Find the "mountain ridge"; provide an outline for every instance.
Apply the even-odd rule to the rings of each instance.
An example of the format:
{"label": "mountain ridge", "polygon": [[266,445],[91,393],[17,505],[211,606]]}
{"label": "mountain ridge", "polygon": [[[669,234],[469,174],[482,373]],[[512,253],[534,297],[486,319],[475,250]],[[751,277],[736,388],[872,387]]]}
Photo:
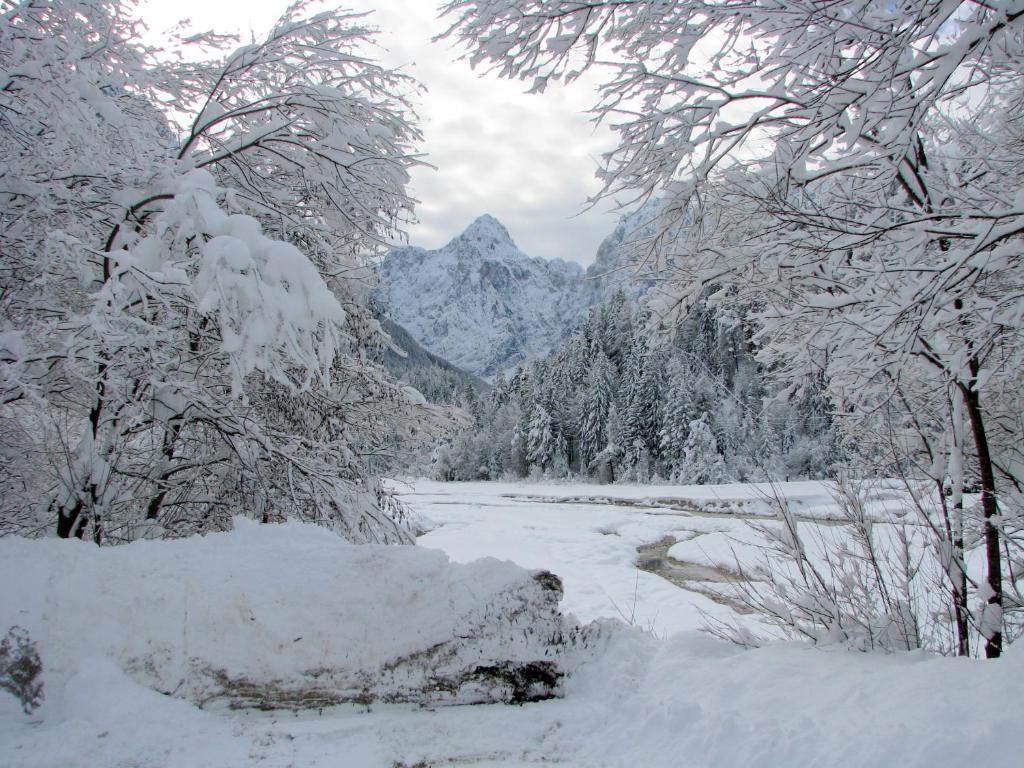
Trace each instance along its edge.
{"label": "mountain ridge", "polygon": [[605,298],[618,282],[602,276],[617,268],[627,233],[622,222],[602,244],[594,264],[585,271],[579,264],[558,258],[550,260],[529,256],[518,248],[507,228],[491,214],[483,214],[441,248],[431,250],[412,245],[394,249],[386,256],[380,268],[377,296],[391,320],[405,328],[421,346],[457,367],[486,379],[546,354],[585,316],[588,309]]}
{"label": "mountain ridge", "polygon": [[469,388],[479,393],[489,391],[490,386],[477,376],[456,366],[421,346],[407,330],[387,317],[379,317],[378,321],[393,345],[380,352],[381,362],[398,380],[415,388],[432,403],[456,403],[461,392]]}

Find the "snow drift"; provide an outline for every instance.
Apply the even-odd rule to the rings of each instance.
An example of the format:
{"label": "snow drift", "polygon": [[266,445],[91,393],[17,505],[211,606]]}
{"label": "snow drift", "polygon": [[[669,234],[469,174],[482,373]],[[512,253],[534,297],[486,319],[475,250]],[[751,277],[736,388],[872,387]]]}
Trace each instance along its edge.
{"label": "snow drift", "polygon": [[74,541],[0,539],[0,578],[9,586],[0,601],[0,628],[23,626],[39,645],[48,688],[63,686],[89,657],[110,658],[140,684],[199,704],[267,708],[309,708],[349,702],[467,703],[538,700],[558,693],[567,649],[580,643],[581,631],[558,612],[562,582],[550,573],[526,570],[511,563],[487,559],[463,565],[451,563],[443,553],[422,548],[347,544],[328,530],[305,524],[261,525],[239,518],[233,531],[174,541],[142,541],[112,549]]}

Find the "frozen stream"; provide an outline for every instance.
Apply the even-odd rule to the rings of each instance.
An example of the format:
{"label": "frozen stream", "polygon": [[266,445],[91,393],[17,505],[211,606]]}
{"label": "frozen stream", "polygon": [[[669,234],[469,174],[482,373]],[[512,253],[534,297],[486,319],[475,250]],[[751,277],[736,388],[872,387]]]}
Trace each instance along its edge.
{"label": "frozen stream", "polygon": [[[513,483],[442,483],[419,480],[412,486],[395,485],[404,500],[436,526],[419,540],[420,545],[442,549],[454,560],[465,562],[484,556],[513,561],[525,567],[549,569],[563,578],[565,589],[563,608],[585,622],[603,618],[619,618],[664,636],[703,627],[702,611],[715,616],[732,615],[732,610],[703,595],[704,583],[723,581],[723,571],[702,565],[701,551],[688,563],[666,561],[667,545],[656,553],[666,567],[652,565],[653,550],[667,538],[687,540],[713,529],[744,529],[749,519],[763,519],[770,511],[763,497],[765,490],[745,485],[682,487],[517,484]],[[827,491],[820,483],[804,482],[782,485],[800,515],[830,521],[835,515]]]}

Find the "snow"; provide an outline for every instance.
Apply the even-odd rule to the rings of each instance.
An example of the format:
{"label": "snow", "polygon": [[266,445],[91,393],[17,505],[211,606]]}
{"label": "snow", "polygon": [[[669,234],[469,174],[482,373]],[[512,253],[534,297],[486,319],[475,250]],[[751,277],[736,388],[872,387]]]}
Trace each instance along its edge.
{"label": "snow", "polygon": [[[703,621],[697,608],[718,616],[724,610],[705,596],[685,592],[658,576],[635,569],[636,548],[680,530],[681,517],[667,508],[638,509],[606,503],[570,500],[587,498],[608,499],[609,486],[545,486],[541,501],[533,501],[540,488],[526,483],[439,483],[421,480],[404,499],[431,520],[445,522],[422,537],[419,544],[444,550],[455,562],[467,562],[484,555],[516,562],[528,568],[546,567],[561,576],[566,591],[562,607],[583,623],[604,618],[632,618],[634,623],[662,635],[701,628]],[[645,500],[645,491],[670,491],[678,489],[637,486],[615,486],[614,492],[627,500]],[[451,504],[454,487],[464,503]]]}
{"label": "snow", "polygon": [[748,527],[723,526],[719,522],[720,529],[700,532],[693,538],[676,543],[668,551],[669,556],[682,562],[705,562],[717,568],[731,572],[737,571],[737,563],[749,563],[758,561],[760,552],[757,548],[764,545],[763,538],[754,530]]}
{"label": "snow", "polygon": [[[937,658],[920,653],[871,654],[785,643],[747,652],[697,632],[699,607],[728,610],[634,567],[637,547],[669,534],[696,542],[744,525],[727,507],[709,515],[655,503],[655,499],[754,502],[763,489],[729,486],[695,488],[478,483],[452,484],[419,481],[394,485],[434,526],[414,548],[350,547],[324,531],[304,525],[262,526],[244,522],[234,532],[172,542],[140,542],[105,550],[74,542],[0,540],[0,566],[4,580],[0,621],[23,624],[38,639],[47,671],[46,702],[27,717],[7,694],[0,693],[0,764],[8,766],[359,766],[635,766],[932,766],[974,764],[997,768],[1018,766],[1024,743],[1019,724],[1019,681],[1024,670],[1024,647],[1013,647],[998,661]],[[464,589],[484,593],[522,578],[523,571],[504,561],[560,573],[566,584],[562,607],[583,621],[615,619],[634,610],[637,627],[606,631],[594,653],[565,683],[565,698],[532,704],[419,709],[408,705],[348,705],[295,712],[229,712],[220,707],[205,709],[145,687],[147,672],[131,665],[131,656],[162,642],[173,648],[181,636],[183,583],[203,618],[189,619],[190,650],[251,671],[262,665],[281,675],[347,653],[370,662],[402,650],[417,631],[434,638],[451,631],[443,618]],[[821,483],[783,485],[824,516],[827,488]],[[282,634],[293,621],[307,624],[300,644]],[[316,653],[307,656],[293,651],[313,637]],[[154,652],[163,675],[175,668]]]}
{"label": "snow", "polygon": [[[205,705],[214,702],[237,703],[239,685],[253,685],[282,699],[311,691],[319,698],[406,698],[424,672],[408,660],[430,648],[436,658],[429,672],[456,679],[461,666],[545,659],[549,648],[541,638],[560,629],[535,611],[522,617],[536,631],[517,639],[523,628],[488,621],[489,615],[529,608],[541,592],[530,573],[513,564],[486,559],[454,566],[443,553],[427,548],[348,544],[325,528],[297,523],[264,526],[237,517],[234,531],[175,541],[145,541],[104,550],[79,541],[0,539],[0,574],[5,584],[19,583],[19,592],[5,594],[0,607],[0,629],[20,624],[36,640],[47,671],[46,688],[60,687],[77,674],[82,657],[110,658],[142,685]],[[459,690],[458,700],[490,700],[490,696]],[[463,642],[449,654],[444,646],[458,636]]]}

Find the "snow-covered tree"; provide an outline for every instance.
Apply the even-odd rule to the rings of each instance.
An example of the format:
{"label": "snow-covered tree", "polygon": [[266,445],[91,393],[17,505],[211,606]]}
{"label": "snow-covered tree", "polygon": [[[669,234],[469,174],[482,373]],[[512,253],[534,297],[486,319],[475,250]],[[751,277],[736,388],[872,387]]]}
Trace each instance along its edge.
{"label": "snow-covered tree", "polygon": [[[560,446],[551,463],[538,471],[561,476],[567,473],[640,481],[679,474],[691,422],[704,413],[729,477],[737,481],[828,476],[834,471],[836,432],[819,387],[793,388],[769,381],[763,367],[754,359],[752,333],[739,308],[725,314],[704,305],[693,310],[687,320],[656,340],[648,340],[654,332],[635,320],[644,310],[620,296],[592,309],[586,321],[546,357],[519,369],[510,380],[497,380],[489,396],[479,399],[477,419],[449,443],[452,464],[434,474],[447,479],[478,479],[529,474],[528,438],[538,405],[550,416],[550,431]],[[601,340],[615,337],[622,328],[639,328],[625,350],[621,375]],[[588,348],[588,365],[580,365],[582,348]]]}
{"label": "snow-covered tree", "polygon": [[[662,399],[662,359],[657,350],[652,350],[645,335],[638,335],[632,343],[623,380],[623,390],[620,396],[622,420],[622,443],[626,451],[625,462],[637,480],[642,482],[648,479],[651,459],[658,454],[658,449]],[[637,470],[641,463],[646,467],[642,470]]]}
{"label": "snow-covered tree", "polygon": [[[471,45],[473,61],[492,63],[504,76],[524,78],[539,92],[552,80],[572,80],[600,60],[611,68],[595,112],[613,121],[620,138],[601,173],[605,195],[661,196],[662,224],[648,242],[647,257],[676,277],[664,310],[681,311],[710,284],[727,285],[762,306],[764,352],[793,377],[827,371],[839,408],[871,413],[898,394],[910,372],[927,378],[936,403],[957,398],[969,428],[980,491],[987,560],[983,623],[988,657],[1001,654],[1004,602],[1001,527],[1021,486],[1013,456],[996,454],[1004,424],[1016,423],[1005,404],[1017,401],[1024,311],[1021,130],[1024,12],[1014,0],[981,3],[855,0],[838,6],[813,0],[760,0],[751,3],[642,0],[601,0],[579,4],[552,0],[450,0],[444,8],[453,20],[450,33]],[[956,475],[956,458],[950,453],[941,473]]]}
{"label": "snow-covered tree", "polygon": [[530,417],[529,426],[526,438],[526,458],[532,464],[542,469],[551,467],[559,450],[558,439],[551,415],[544,406],[539,404],[534,407]]}
{"label": "snow-covered tree", "polygon": [[683,456],[673,477],[673,481],[690,484],[709,484],[725,482],[731,479],[719,452],[717,441],[706,419],[706,414],[690,422],[687,439],[683,447]]}
{"label": "snow-covered tree", "polygon": [[581,466],[586,467],[607,444],[606,428],[610,409],[613,403],[617,387],[614,368],[610,360],[595,343],[593,350],[589,369],[579,405],[579,435]]}
{"label": "snow-covered tree", "polygon": [[0,147],[0,250],[3,254],[1,390],[5,422],[40,426],[22,448],[39,460],[4,465],[27,489],[22,499],[6,499],[4,515],[26,514],[19,502],[30,499],[25,525],[56,525],[57,534],[121,540],[155,530],[180,533],[228,524],[231,514],[244,513],[271,521],[291,514],[329,524],[354,541],[407,541],[410,535],[385,507],[360,458],[389,414],[415,411],[415,405],[360,350],[379,331],[357,282],[345,280],[412,209],[404,188],[416,133],[403,93],[411,86],[405,77],[377,66],[357,51],[372,35],[357,15],[312,11],[309,3],[295,2],[265,38],[216,58],[232,40],[212,34],[171,39],[163,50],[144,45],[132,5],[114,0],[26,0],[6,5],[0,18],[0,131],[7,138]]}
{"label": "snow-covered tree", "polygon": [[691,395],[691,373],[680,357],[669,362],[666,384],[667,395],[662,410],[662,420],[659,432],[659,452],[663,456],[668,475],[674,478],[684,459],[686,441],[689,435],[690,424],[696,417]]}

